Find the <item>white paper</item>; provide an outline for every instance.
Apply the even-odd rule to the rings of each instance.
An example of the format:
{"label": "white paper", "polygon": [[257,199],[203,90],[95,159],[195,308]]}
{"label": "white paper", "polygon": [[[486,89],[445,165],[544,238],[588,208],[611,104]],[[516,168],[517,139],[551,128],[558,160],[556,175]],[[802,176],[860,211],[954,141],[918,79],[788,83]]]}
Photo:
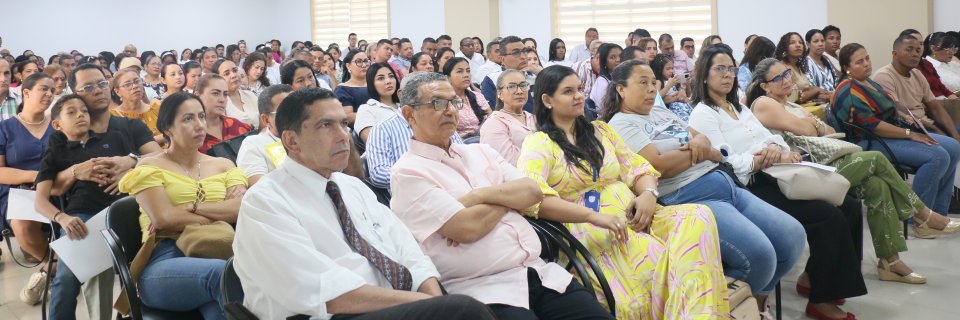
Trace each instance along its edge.
{"label": "white paper", "polygon": [[783,165],[798,165],[811,167],[831,172],[835,172],[836,168],[834,167],[820,164],[811,162],[803,161],[804,162],[796,163],[778,163],[774,164],[774,166]]}
{"label": "white paper", "polygon": [[110,250],[100,232],[106,228],[106,211],[110,209],[107,208],[91,218],[85,223],[88,230],[88,236],[81,240],[70,240],[68,237],[64,236],[51,243],[51,246],[58,255],[60,260],[64,262],[81,282],[84,283],[93,277],[107,270],[112,267],[112,259]]}
{"label": "white paper", "polygon": [[24,189],[11,188],[9,191],[8,200],[7,219],[12,220],[25,220],[36,221],[49,224],[50,220],[38,213],[35,208],[35,199],[36,191]]}

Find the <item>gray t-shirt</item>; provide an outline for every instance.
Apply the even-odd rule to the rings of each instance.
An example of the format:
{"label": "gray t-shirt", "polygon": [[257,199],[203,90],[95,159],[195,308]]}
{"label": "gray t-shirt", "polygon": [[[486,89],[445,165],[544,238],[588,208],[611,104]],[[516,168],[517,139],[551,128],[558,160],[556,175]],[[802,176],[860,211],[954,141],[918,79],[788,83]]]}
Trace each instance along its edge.
{"label": "gray t-shirt", "polygon": [[[649,144],[653,143],[661,154],[671,151],[677,150],[688,143],[691,137],[687,124],[671,111],[661,106],[654,105],[649,115],[618,113],[608,122],[623,139],[632,151],[638,152]],[[661,179],[659,183],[659,192],[664,195],[669,194],[699,178],[709,172],[719,164],[711,161],[704,161],[671,178]]]}

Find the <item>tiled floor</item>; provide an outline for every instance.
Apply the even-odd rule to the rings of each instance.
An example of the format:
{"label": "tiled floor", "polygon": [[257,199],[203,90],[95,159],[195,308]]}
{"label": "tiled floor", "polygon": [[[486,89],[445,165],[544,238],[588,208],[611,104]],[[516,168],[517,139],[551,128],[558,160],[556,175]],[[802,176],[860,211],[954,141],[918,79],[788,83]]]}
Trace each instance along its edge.
{"label": "tiled floor", "polygon": [[[907,240],[910,251],[900,255],[916,271],[928,277],[930,283],[923,285],[912,285],[878,281],[875,266],[877,262],[867,229],[864,258],[862,268],[869,292],[866,296],[849,299],[844,309],[856,314],[859,319],[895,319],[916,320],[939,319],[959,319],[960,304],[954,306],[960,293],[960,236],[949,236],[934,240],[913,239]],[[4,251],[0,267],[0,320],[12,320],[41,319],[41,309],[37,306],[28,306],[20,301],[18,297],[19,291],[34,270],[21,268],[12,261],[4,243]],[[783,319],[806,319],[803,311],[806,301],[793,290],[797,276],[802,272],[803,263],[798,263],[788,275],[783,278]],[[87,319],[85,308],[80,300],[76,319]]]}

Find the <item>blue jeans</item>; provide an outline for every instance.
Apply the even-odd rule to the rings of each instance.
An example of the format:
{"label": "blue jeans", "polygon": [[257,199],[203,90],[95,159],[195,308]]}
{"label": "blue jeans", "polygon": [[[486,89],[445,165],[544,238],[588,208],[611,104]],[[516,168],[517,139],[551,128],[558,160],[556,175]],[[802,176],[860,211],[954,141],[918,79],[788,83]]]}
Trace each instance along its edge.
{"label": "blue jeans", "polygon": [[740,279],[750,284],[754,295],[769,295],[774,289],[782,276],[792,268],[799,258],[804,248],[806,235],[802,225],[791,216],[760,199],[747,190],[737,187],[727,174],[714,170],[678,190],[659,198],[664,205],[674,205],[686,203],[695,203],[708,206],[713,212],[717,223],[721,254],[725,274],[733,278]]}
{"label": "blue jeans", "polygon": [[[927,206],[936,212],[947,215],[954,185],[957,164],[960,159],[960,144],[954,138],[936,134],[930,134],[939,144],[929,146],[925,144],[905,139],[883,139],[893,152],[898,161],[902,164],[917,169],[912,189]],[[873,142],[868,150],[881,151],[885,156],[890,157],[878,142]],[[858,144],[867,150],[868,140],[861,140]]]}
{"label": "blue jeans", "polygon": [[147,266],[140,277],[138,286],[143,304],[154,309],[182,312],[198,309],[206,320],[217,319],[227,319],[221,302],[220,281],[221,275],[226,261],[217,259],[206,259],[185,257],[181,250],[177,247],[175,241],[170,239],[159,240]]}
{"label": "blue jeans", "polygon": [[[103,320],[112,319],[113,291],[114,272],[111,268],[92,278],[82,285],[63,260],[58,260],[57,265],[57,272],[51,284],[51,296],[49,314],[49,319],[75,319],[77,303],[77,298],[82,288],[90,319],[94,320],[98,319]],[[71,215],[79,218],[85,222],[91,218],[93,214],[73,213]],[[87,237],[100,237],[98,233],[89,233]],[[66,237],[66,232],[61,230],[60,237]]]}

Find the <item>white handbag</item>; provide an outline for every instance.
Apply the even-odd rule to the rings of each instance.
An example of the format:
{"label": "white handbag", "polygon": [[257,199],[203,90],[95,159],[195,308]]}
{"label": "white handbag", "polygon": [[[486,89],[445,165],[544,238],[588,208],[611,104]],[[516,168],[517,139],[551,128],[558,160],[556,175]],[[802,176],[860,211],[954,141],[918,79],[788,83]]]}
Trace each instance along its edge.
{"label": "white handbag", "polygon": [[850,187],[849,181],[841,175],[835,172],[835,168],[808,162],[791,164],[778,163],[762,171],[775,178],[781,191],[790,200],[822,200],[837,206],[842,204]]}

